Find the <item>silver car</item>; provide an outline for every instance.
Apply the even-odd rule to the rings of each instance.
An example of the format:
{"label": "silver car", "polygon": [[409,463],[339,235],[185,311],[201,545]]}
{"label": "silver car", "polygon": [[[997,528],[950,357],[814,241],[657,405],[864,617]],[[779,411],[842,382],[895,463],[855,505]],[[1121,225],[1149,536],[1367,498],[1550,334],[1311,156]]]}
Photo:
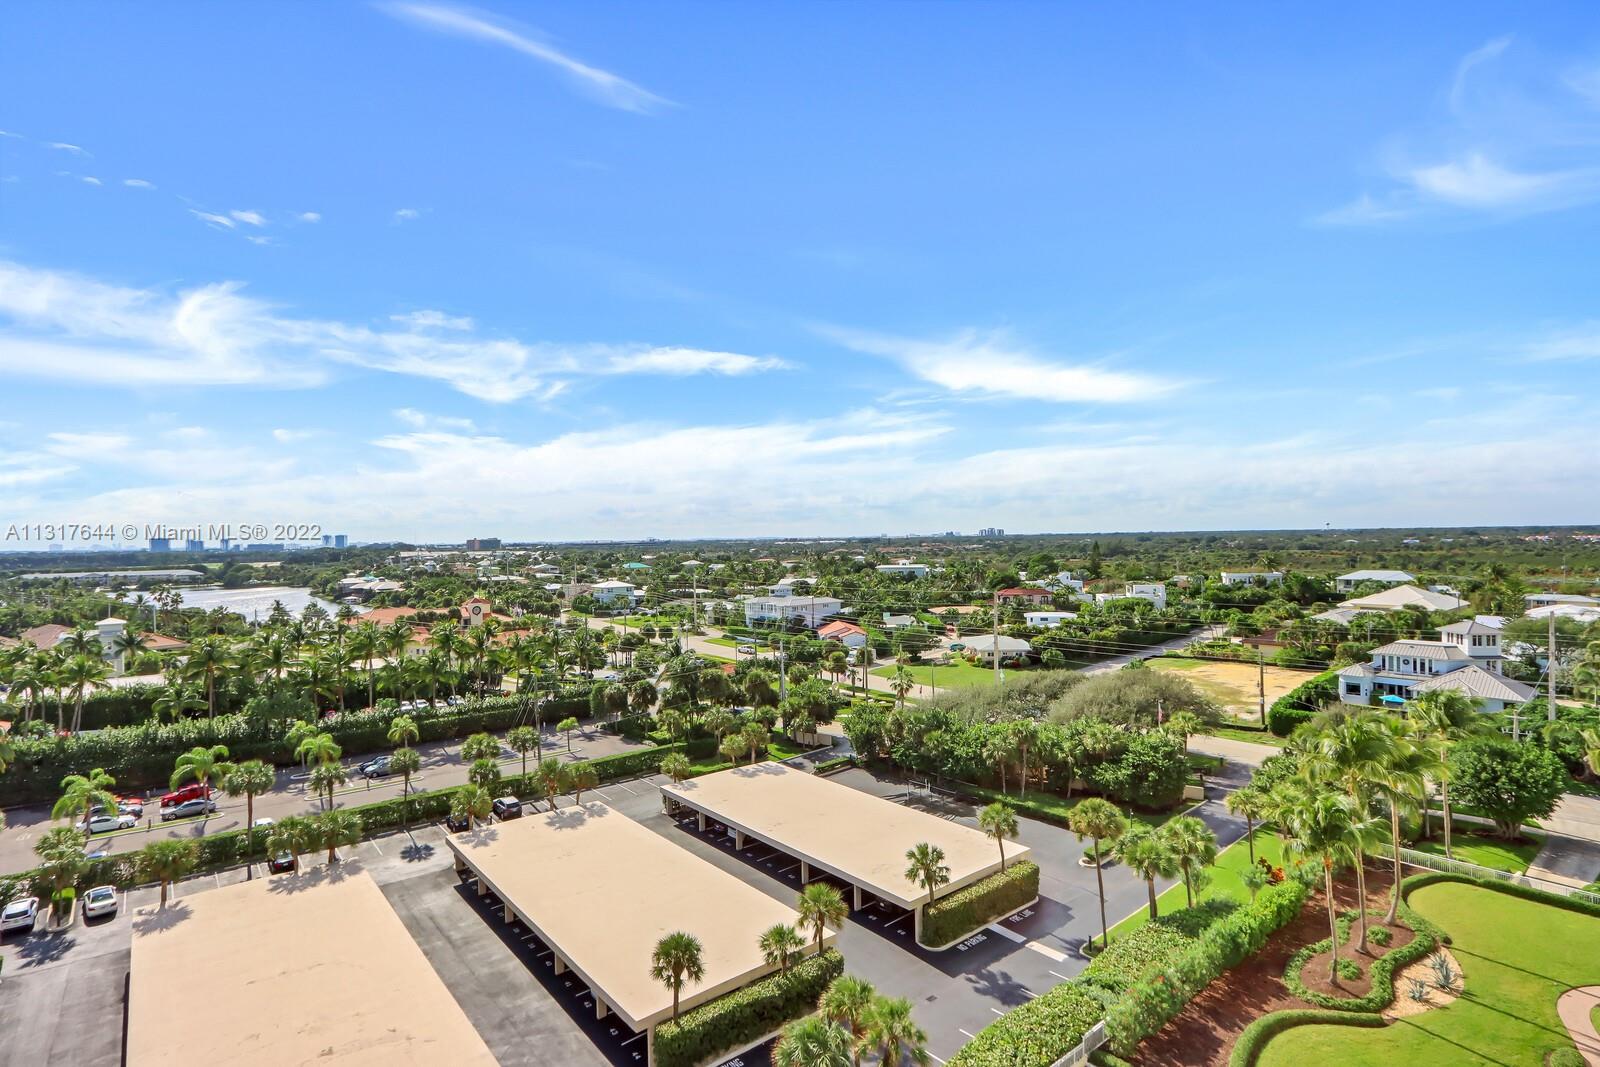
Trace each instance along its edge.
{"label": "silver car", "polygon": [[0,932],[9,933],[15,931],[30,932],[34,929],[39,909],[39,901],[37,897],[26,897],[10,902],[0,914]]}
{"label": "silver car", "polygon": [[115,914],[118,907],[119,899],[115,887],[108,885],[91,888],[83,898],[82,912],[85,919]]}

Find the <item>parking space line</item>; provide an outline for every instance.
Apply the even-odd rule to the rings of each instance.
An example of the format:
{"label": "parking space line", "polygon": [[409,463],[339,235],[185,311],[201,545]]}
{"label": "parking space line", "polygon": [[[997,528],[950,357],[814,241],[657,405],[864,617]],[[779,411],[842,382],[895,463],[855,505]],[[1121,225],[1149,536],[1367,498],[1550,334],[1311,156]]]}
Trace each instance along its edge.
{"label": "parking space line", "polygon": [[381,857],[383,854],[382,850],[375,838],[368,841]]}
{"label": "parking space line", "polygon": [[621,782],[612,783],[617,787],[622,789],[630,794],[630,795],[637,796],[637,792],[628,787],[627,785]]}
{"label": "parking space line", "polygon": [[797,862],[788,867],[783,869],[778,872],[780,875],[784,875],[796,869],[801,865]]}
{"label": "parking space line", "polygon": [[1067,958],[1065,954],[1055,949],[1036,941],[1026,941],[1024,946],[1058,962],[1064,962]]}
{"label": "parking space line", "polygon": [[647,1035],[644,1033],[639,1033],[633,1037],[619,1043],[620,1046],[625,1046]]}
{"label": "parking space line", "polygon": [[958,1031],[964,1035],[969,1039],[975,1039],[976,1035],[975,1035],[970,1032],[958,1027]]}
{"label": "parking space line", "polygon": [[1057,972],[1051,970],[1046,972],[1064,981],[1071,981],[1066,976],[1062,975]]}
{"label": "parking space line", "polygon": [[1006,1013],[992,1007],[988,1010],[990,1010],[995,1014],[1000,1017],[1004,1017]]}
{"label": "parking space line", "polygon": [[910,913],[905,913],[897,918],[886,923],[885,928],[890,928],[906,919]]}
{"label": "parking space line", "polygon": [[1027,943],[1028,939],[1020,935],[997,924],[992,924],[986,928],[1013,941],[1014,943],[1023,944]]}

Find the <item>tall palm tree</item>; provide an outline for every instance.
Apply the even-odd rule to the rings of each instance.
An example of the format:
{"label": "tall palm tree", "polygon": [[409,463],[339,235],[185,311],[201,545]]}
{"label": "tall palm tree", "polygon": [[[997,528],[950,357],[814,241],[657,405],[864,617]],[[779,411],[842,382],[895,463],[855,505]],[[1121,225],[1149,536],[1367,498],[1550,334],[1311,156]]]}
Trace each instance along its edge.
{"label": "tall palm tree", "polygon": [[739,759],[746,750],[742,733],[728,736],[722,740],[718,748],[719,755],[737,765]]}
{"label": "tall palm tree", "polygon": [[1017,752],[1015,736],[1009,731],[1001,729],[990,730],[984,741],[982,753],[985,763],[997,769],[1001,793],[1005,793],[1007,780],[1006,771]]}
{"label": "tall palm tree", "polygon": [[913,673],[903,664],[898,664],[890,680],[890,687],[896,696],[898,707],[903,711],[907,696],[914,687],[915,683]]}
{"label": "tall palm tree", "polygon": [[821,953],[823,938],[827,925],[839,926],[848,914],[848,909],[842,896],[836,888],[823,882],[813,882],[802,889],[799,895],[797,907],[801,927],[811,927],[816,952]]}
{"label": "tall palm tree", "polygon": [[806,1016],[785,1025],[771,1055],[772,1067],[848,1067],[852,1062],[853,1043],[850,1034],[843,1027],[816,1016]]}
{"label": "tall palm tree", "polygon": [[876,993],[871,983],[858,977],[842,974],[831,982],[819,1001],[818,1008],[823,1017],[845,1028],[851,1037],[851,1056],[853,1064],[859,1065],[862,1039],[868,1014],[876,998]]}
{"label": "tall palm tree", "polygon": [[1246,786],[1227,795],[1225,803],[1229,811],[1245,819],[1247,830],[1246,839],[1250,865],[1254,866],[1256,861],[1254,852],[1253,837],[1256,821],[1262,817],[1267,805],[1267,799],[1262,790],[1253,786]]}
{"label": "tall palm tree", "polygon": [[509,730],[506,736],[506,744],[521,757],[521,773],[524,778],[527,774],[527,758],[529,753],[540,750],[542,741],[539,729],[528,725],[519,725]]}
{"label": "tall palm tree", "polygon": [[672,1021],[678,1018],[681,990],[687,982],[701,982],[705,974],[702,945],[699,939],[688,933],[679,931],[667,934],[658,941],[652,953],[650,968],[651,977],[667,986],[672,995]]}
{"label": "tall palm tree", "polygon": [[761,934],[758,943],[765,962],[770,966],[778,966],[780,974],[785,974],[792,959],[805,948],[805,940],[792,925],[780,923],[770,927]]}
{"label": "tall palm tree", "polygon": [[1425,744],[1415,743],[1406,733],[1406,726],[1396,721],[1392,726],[1397,735],[1395,746],[1374,789],[1388,811],[1392,865],[1392,884],[1389,909],[1385,918],[1385,923],[1392,924],[1396,921],[1402,876],[1400,860],[1402,816],[1422,810],[1426,803],[1426,778],[1438,772],[1440,761],[1434,749]]}
{"label": "tall palm tree", "polygon": [[390,769],[402,774],[402,795],[407,801],[407,829],[409,830],[411,788],[410,783],[412,776],[420,771],[421,763],[420,756],[414,748],[402,747],[393,751],[390,756]]}
{"label": "tall palm tree", "polygon": [[1448,759],[1449,750],[1456,742],[1491,729],[1479,711],[1480,703],[1460,692],[1446,690],[1432,690],[1415,699],[1408,710],[1409,720],[1415,724],[1421,735],[1433,749],[1438,765],[1432,775],[1440,785],[1446,859],[1452,858],[1452,811],[1449,790],[1451,774]]}
{"label": "tall palm tree", "polygon": [[1030,718],[1021,718],[1008,723],[1008,727],[1014,739],[1019,763],[1019,795],[1025,799],[1026,793],[1030,754],[1038,747],[1041,733],[1038,721]]}
{"label": "tall palm tree", "polygon": [[929,892],[929,905],[935,901],[938,888],[950,880],[950,869],[945,862],[946,856],[942,848],[927,842],[919,842],[906,852],[905,857],[908,865],[905,874],[906,878]]}
{"label": "tall palm tree", "polygon": [[1001,871],[1004,872],[1006,862],[1004,848],[1004,839],[1017,837],[1018,831],[1018,822],[1016,811],[1001,800],[990,804],[980,811],[978,818],[979,826],[996,840],[1000,853]]}
{"label": "tall palm tree", "polygon": [[60,682],[66,685],[74,702],[74,713],[71,732],[75,734],[81,732],[83,706],[86,695],[98,683],[104,680],[110,673],[107,664],[98,654],[90,655],[75,655],[68,659],[61,670]]}
{"label": "tall palm tree", "polygon": [[392,719],[385,737],[391,746],[400,747],[415,743],[420,737],[420,731],[415,719],[411,716],[401,714]]}
{"label": "tall palm tree", "polygon": [[202,710],[208,705],[193,686],[174,679],[172,683],[164,687],[153,702],[153,709],[159,717],[169,718],[176,723],[189,712]]}
{"label": "tall palm tree", "polygon": [[34,846],[34,851],[40,860],[38,872],[51,886],[52,911],[56,909],[63,890],[75,883],[85,865],[84,848],[88,836],[85,832],[67,827],[54,827],[44,832]]}
{"label": "tall palm tree", "polygon": [[232,658],[226,645],[214,637],[207,637],[196,641],[190,647],[184,668],[190,675],[204,678],[206,687],[208,718],[216,715],[216,677],[231,666]]}
{"label": "tall palm tree", "polygon": [[53,806],[51,817],[59,819],[87,819],[90,811],[97,806],[114,813],[117,809],[117,799],[109,790],[116,780],[101,768],[95,768],[86,775],[69,775],[61,780],[62,795]]}
{"label": "tall palm tree", "polygon": [[141,880],[158,882],[160,886],[159,907],[163,909],[168,899],[169,886],[180,880],[196,866],[198,855],[196,844],[193,840],[168,839],[150,842],[138,854],[137,866]]}
{"label": "tall palm tree", "polygon": [[582,792],[587,789],[592,790],[598,788],[599,783],[598,774],[594,768],[586,763],[580,763],[571,766],[568,773],[568,786],[574,792],[575,804],[582,804]]}
{"label": "tall palm tree", "polygon": [[342,757],[342,750],[330,733],[306,730],[294,752],[295,758],[305,764],[313,762],[320,764],[337,762]]}
{"label": "tall palm tree", "polygon": [[923,1067],[931,1062],[925,1047],[927,1035],[912,1019],[912,1007],[909,999],[880,997],[875,1000],[866,1017],[862,1041],[870,1048],[877,1050],[881,1067],[901,1067],[907,1061]]}
{"label": "tall palm tree", "polygon": [[375,624],[368,622],[362,622],[357,624],[347,640],[346,647],[352,659],[363,663],[367,672],[368,708],[375,706],[375,673],[374,661],[379,657],[382,645],[380,634]]}
{"label": "tall palm tree", "polygon": [[1194,880],[1200,869],[1214,862],[1218,851],[1216,835],[1198,818],[1191,816],[1178,816],[1163,824],[1157,833],[1163,838],[1175,857],[1183,877],[1186,895],[1186,906],[1192,907],[1194,903]]}
{"label": "tall palm tree", "polygon": [[269,854],[276,855],[285,852],[290,853],[297,868],[299,856],[317,847],[315,831],[311,818],[306,816],[288,816],[278,821],[271,829],[267,838],[266,847]]}
{"label": "tall palm tree", "polygon": [[1114,847],[1114,856],[1146,882],[1147,890],[1149,917],[1153,919],[1158,915],[1157,899],[1154,886],[1156,878],[1173,878],[1179,871],[1178,861],[1169,844],[1146,825],[1134,822],[1121,836]]}
{"label": "tall palm tree", "polygon": [[556,811],[558,796],[570,788],[570,778],[568,768],[559,758],[551,756],[541,761],[535,773],[538,777],[546,795],[551,811]]}
{"label": "tall palm tree", "polygon": [[1077,835],[1080,842],[1086,837],[1092,839],[1103,933],[1103,946],[1109,944],[1100,842],[1105,839],[1115,843],[1127,829],[1128,822],[1115,805],[1101,798],[1085,798],[1068,811],[1068,827]]}
{"label": "tall palm tree", "polygon": [[232,766],[222,777],[222,788],[230,796],[245,796],[247,805],[246,827],[247,839],[254,846],[256,833],[253,812],[253,801],[256,796],[271,790],[275,782],[275,773],[273,768],[260,760],[252,759]]}
{"label": "tall palm tree", "polygon": [[308,779],[308,788],[320,798],[325,796],[327,809],[333,807],[333,796],[336,789],[346,784],[348,777],[342,765],[335,761],[320,762],[311,769]]}
{"label": "tall palm tree", "polygon": [[1325,903],[1330,929],[1331,954],[1329,980],[1337,981],[1338,945],[1337,913],[1334,890],[1334,872],[1345,863],[1357,861],[1362,843],[1362,817],[1354,800],[1347,795],[1325,792],[1306,794],[1299,805],[1285,812],[1290,835],[1289,848],[1292,853],[1317,860],[1323,866]]}
{"label": "tall palm tree", "polygon": [[[1332,723],[1314,738],[1306,754],[1304,770],[1313,780],[1322,780],[1341,788],[1351,800],[1357,820],[1363,823],[1367,818],[1376,790],[1397,747],[1397,736],[1380,714],[1367,711],[1358,711]],[[1358,900],[1357,915],[1359,934],[1357,952],[1367,951],[1367,898],[1363,857],[1358,853],[1355,864]]]}
{"label": "tall palm tree", "polygon": [[744,743],[748,746],[752,765],[755,763],[758,753],[767,746],[770,740],[770,732],[766,726],[759,722],[749,722],[743,728],[741,733]]}
{"label": "tall palm tree", "polygon": [[198,746],[176,758],[174,770],[169,781],[169,788],[176,790],[187,780],[191,778],[209,795],[211,782],[223,778],[232,768],[232,764],[227,762],[228,748],[221,744],[209,747]]}
{"label": "tall palm tree", "polygon": [[469,832],[474,829],[477,823],[488,819],[492,810],[493,798],[492,794],[481,786],[469,784],[458,788],[452,800],[451,814],[454,819],[466,819]]}
{"label": "tall palm tree", "polygon": [[1190,736],[1201,732],[1204,727],[1204,722],[1198,715],[1191,711],[1185,709],[1176,712],[1167,718],[1165,725],[1167,730],[1181,739],[1185,758],[1188,758],[1188,743]]}
{"label": "tall palm tree", "polygon": [[660,771],[672,778],[675,783],[680,783],[692,773],[693,766],[686,756],[677,751],[666,756],[661,762]]}
{"label": "tall palm tree", "polygon": [[342,809],[334,809],[316,816],[311,821],[320,847],[327,848],[327,865],[332,866],[339,862],[337,847],[353,845],[360,841],[363,827],[361,817],[353,811]]}

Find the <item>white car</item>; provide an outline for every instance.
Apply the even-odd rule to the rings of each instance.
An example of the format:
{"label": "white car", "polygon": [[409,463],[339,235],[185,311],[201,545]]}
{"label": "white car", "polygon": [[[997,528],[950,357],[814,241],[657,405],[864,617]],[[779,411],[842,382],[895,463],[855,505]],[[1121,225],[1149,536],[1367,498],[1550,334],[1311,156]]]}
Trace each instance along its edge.
{"label": "white car", "polygon": [[252,829],[269,829],[276,824],[272,817],[257,817],[252,824]]}
{"label": "white car", "polygon": [[137,818],[131,815],[123,814],[113,815],[104,813],[91,816],[86,822],[79,820],[78,830],[86,830],[91,834],[134,828],[138,822]]}
{"label": "white car", "polygon": [[119,900],[115,887],[108,885],[91,888],[83,899],[82,912],[85,919],[114,914],[117,909]]}
{"label": "white car", "polygon": [[39,901],[37,897],[27,897],[15,900],[6,906],[0,914],[0,932],[8,932],[16,931],[31,932],[34,928],[39,909]]}

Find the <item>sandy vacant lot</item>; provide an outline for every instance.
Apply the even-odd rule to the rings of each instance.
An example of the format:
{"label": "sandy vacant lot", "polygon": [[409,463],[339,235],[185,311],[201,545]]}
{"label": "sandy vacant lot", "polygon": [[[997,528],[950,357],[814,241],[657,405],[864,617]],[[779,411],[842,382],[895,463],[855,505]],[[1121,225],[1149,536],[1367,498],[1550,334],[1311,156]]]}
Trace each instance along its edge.
{"label": "sandy vacant lot", "polygon": [[[1239,716],[1254,717],[1258,711],[1258,670],[1255,664],[1221,661],[1207,661],[1159,657],[1148,661],[1151,668],[1178,673],[1227,710]],[[1279,697],[1314,676],[1314,672],[1291,670],[1268,665],[1265,669],[1265,694],[1268,707]]]}

